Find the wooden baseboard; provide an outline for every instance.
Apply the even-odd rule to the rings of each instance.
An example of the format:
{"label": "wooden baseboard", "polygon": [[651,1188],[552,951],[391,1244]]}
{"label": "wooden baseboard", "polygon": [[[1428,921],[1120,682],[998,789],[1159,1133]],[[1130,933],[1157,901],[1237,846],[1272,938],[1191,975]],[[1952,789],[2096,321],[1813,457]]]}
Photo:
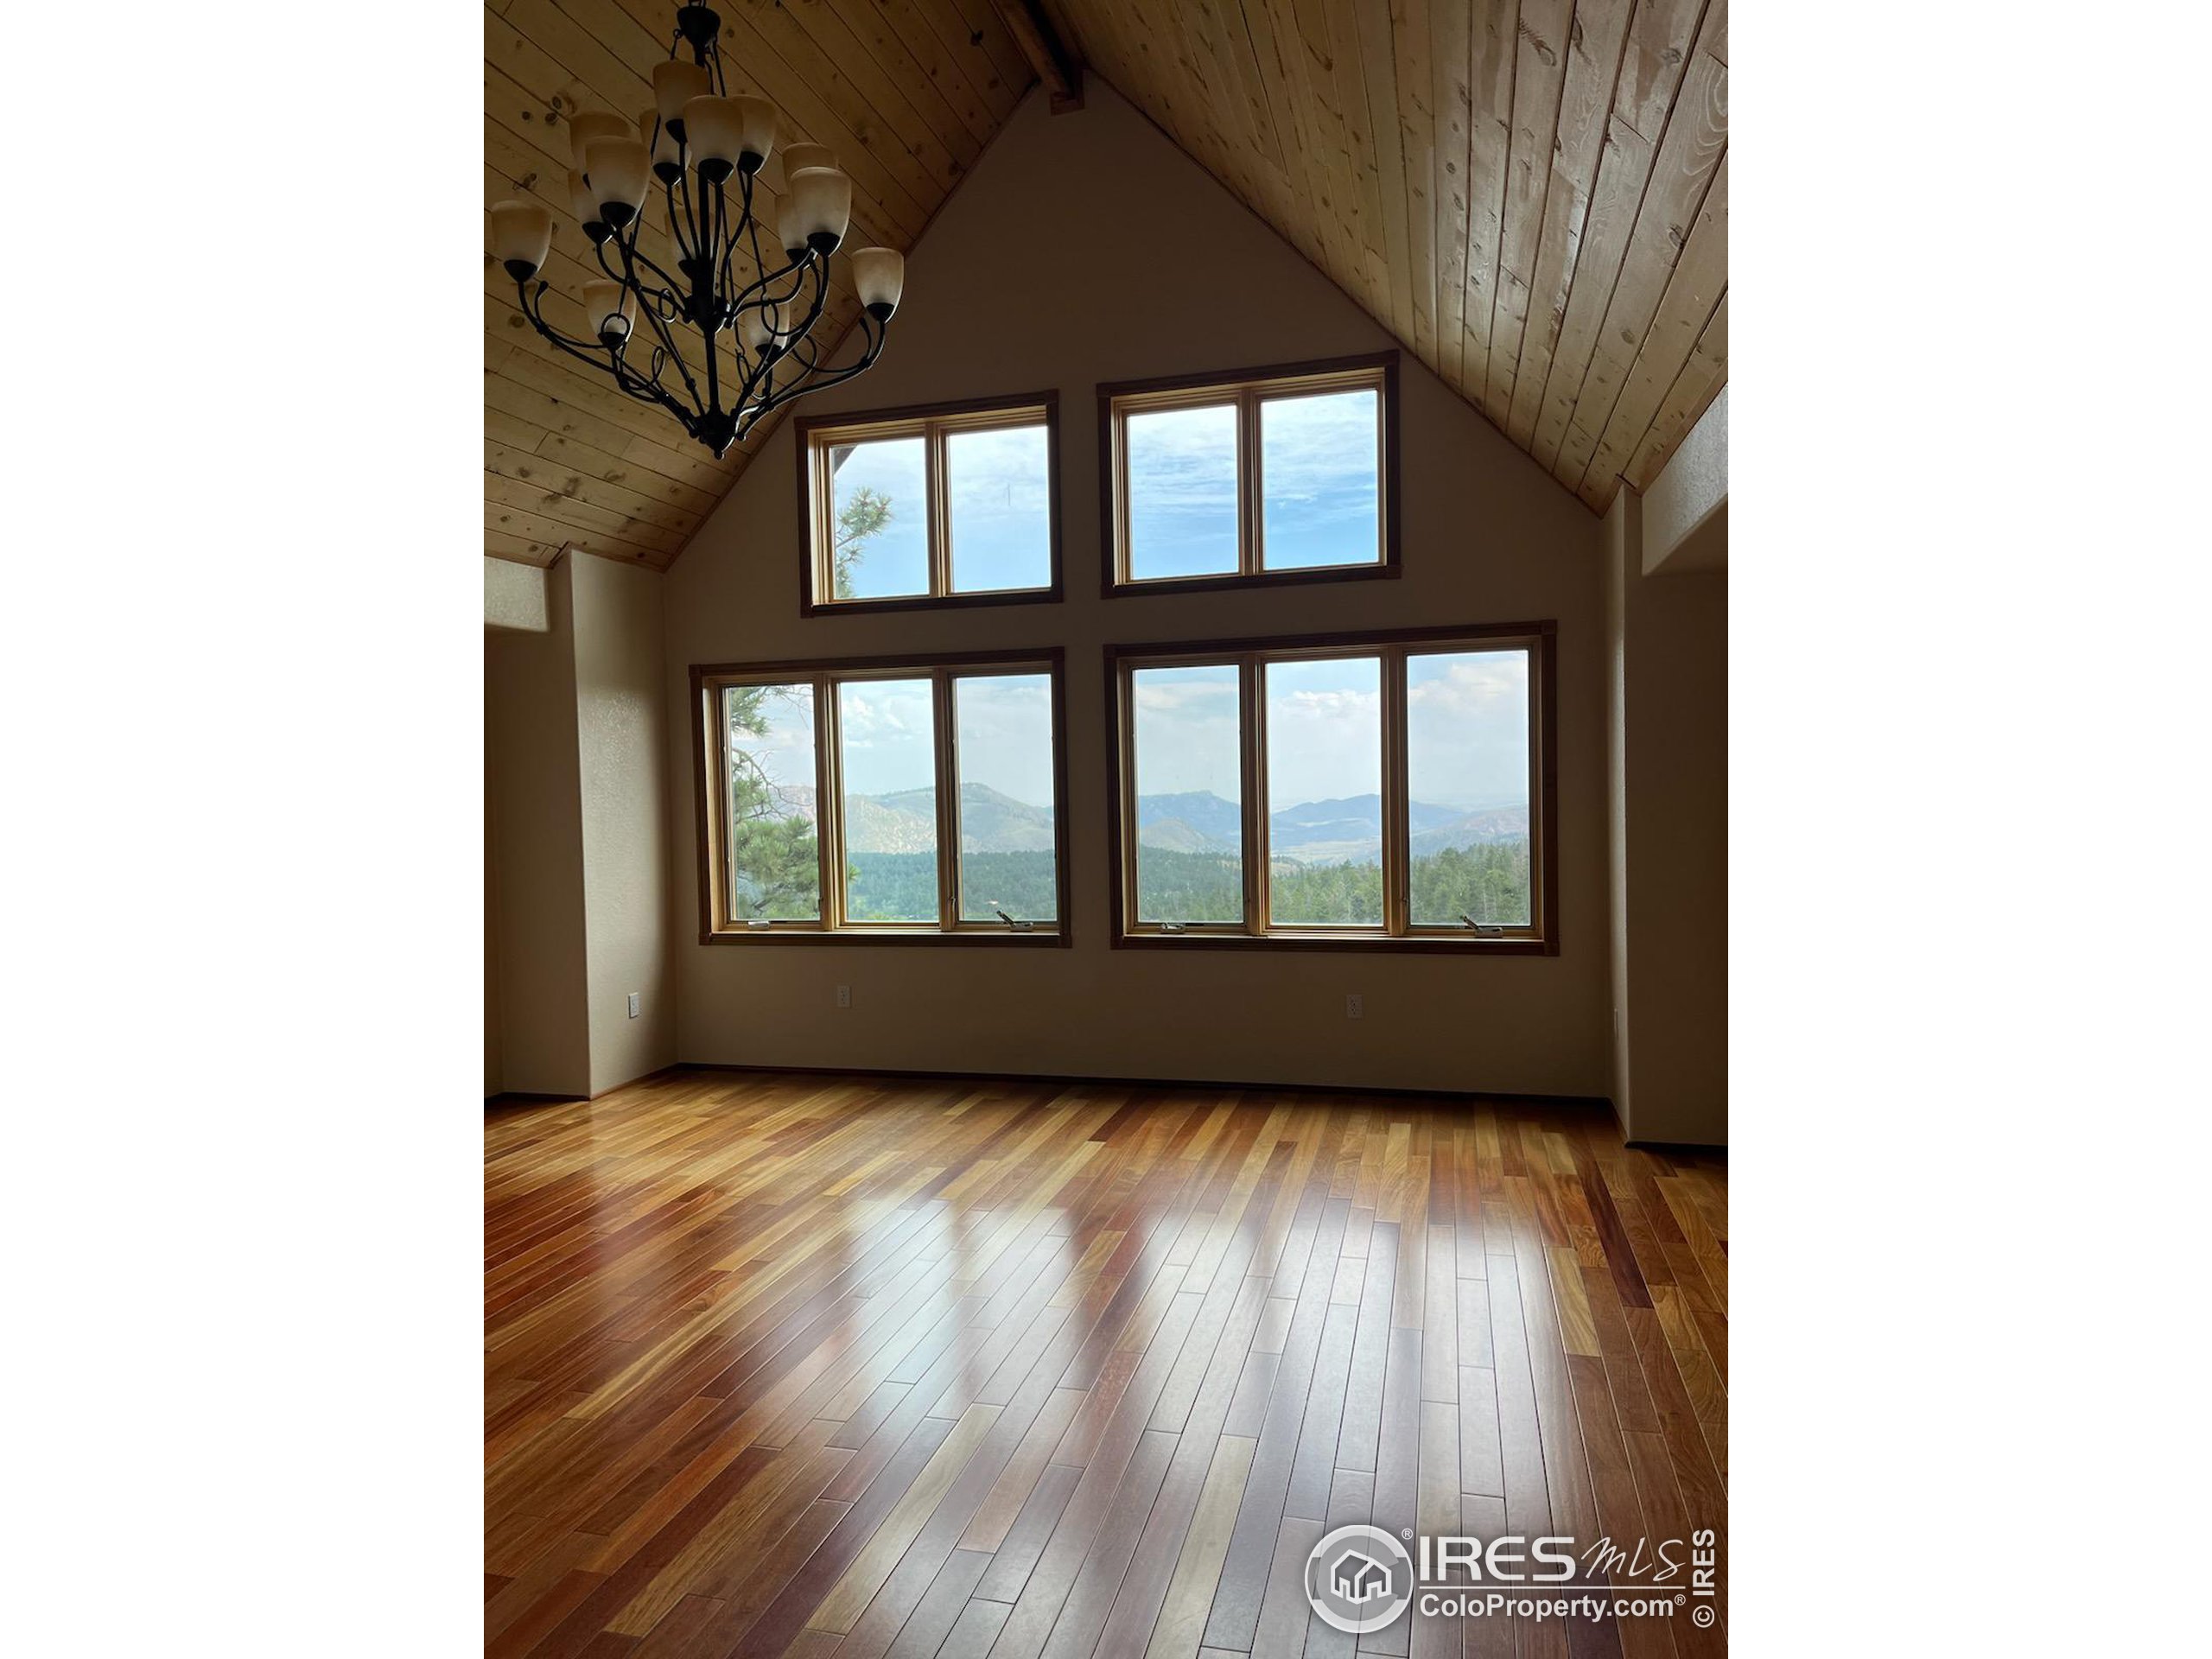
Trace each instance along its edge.
{"label": "wooden baseboard", "polygon": [[485,1097],[485,1109],[488,1110],[576,1102],[588,1097],[580,1095],[519,1091],[502,1091]]}
{"label": "wooden baseboard", "polygon": [[1526,1103],[1554,1108],[1612,1109],[1610,1097],[1471,1090],[1431,1089],[1220,1078],[1196,1079],[1033,1072],[1016,1072],[850,1066],[831,1067],[722,1063],[681,1062],[666,1070],[672,1072],[717,1071],[753,1074],[898,1078],[937,1082],[969,1080],[986,1083],[1039,1084],[1173,1090],[1230,1090],[1339,1096],[1371,1095],[1396,1098],[1444,1099],[1498,1103]]}
{"label": "wooden baseboard", "polygon": [[1630,1148],[1658,1154],[1700,1154],[1725,1157],[1728,1150],[1726,1144],[1666,1141],[1638,1139],[1631,1139],[1624,1142]]}

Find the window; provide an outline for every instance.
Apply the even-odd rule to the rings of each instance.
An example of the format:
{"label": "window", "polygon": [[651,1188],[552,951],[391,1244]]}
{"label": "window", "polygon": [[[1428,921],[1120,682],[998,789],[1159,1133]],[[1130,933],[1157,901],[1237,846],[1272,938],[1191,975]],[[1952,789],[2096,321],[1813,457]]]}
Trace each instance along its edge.
{"label": "window", "polygon": [[1198,644],[1109,647],[1106,658],[1116,740],[1115,944],[1174,946],[1204,944],[1556,952],[1551,623]]}
{"label": "window", "polygon": [[798,421],[804,550],[802,613],[1056,600],[1060,596],[1057,474],[1057,391],[1017,397]]}
{"label": "window", "polygon": [[1099,386],[1103,546],[1109,550],[1108,594],[1397,574],[1395,441],[1397,354],[1390,353],[1278,368]]}
{"label": "window", "polygon": [[702,941],[867,939],[885,942],[940,939],[1066,944],[1061,652],[985,653],[935,663],[875,658],[693,670],[700,752],[706,772],[701,879]]}

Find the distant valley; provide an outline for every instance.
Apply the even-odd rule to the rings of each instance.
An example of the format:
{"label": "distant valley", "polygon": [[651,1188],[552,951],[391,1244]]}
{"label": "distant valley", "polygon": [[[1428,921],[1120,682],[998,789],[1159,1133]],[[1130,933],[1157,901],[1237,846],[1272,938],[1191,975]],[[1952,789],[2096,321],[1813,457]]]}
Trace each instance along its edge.
{"label": "distant valley", "polygon": [[[1379,795],[1369,795],[1299,804],[1274,812],[1269,821],[1273,856],[1307,864],[1378,862],[1382,839],[1382,803]],[[1177,853],[1234,855],[1241,848],[1241,816],[1236,804],[1207,791],[1141,796],[1136,814],[1140,845]],[[855,855],[920,853],[935,846],[934,791],[919,789],[851,798],[846,811],[847,850]],[[969,783],[962,791],[962,846],[969,852],[1047,852],[1054,844],[1052,812],[978,783]],[[1414,856],[1523,839],[1529,832],[1529,813],[1524,804],[1471,810],[1416,801],[1408,805]],[[779,790],[779,803],[787,813],[811,821],[814,816],[811,788]]]}

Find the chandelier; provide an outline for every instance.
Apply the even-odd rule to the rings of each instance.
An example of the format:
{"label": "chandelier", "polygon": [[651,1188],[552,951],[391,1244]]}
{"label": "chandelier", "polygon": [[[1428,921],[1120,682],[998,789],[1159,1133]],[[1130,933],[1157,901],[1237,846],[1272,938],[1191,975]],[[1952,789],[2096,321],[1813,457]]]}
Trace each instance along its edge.
{"label": "chandelier", "polygon": [[[608,373],[625,395],[665,410],[719,459],[774,409],[863,372],[878,358],[902,290],[903,256],[886,247],[858,248],[849,254],[852,285],[861,302],[863,349],[856,362],[832,370],[812,332],[826,308],[830,265],[849,227],[852,183],[823,146],[794,143],[783,150],[787,187],[775,235],[766,251],[755,211],[760,171],[775,144],[776,111],[764,98],[729,95],[718,44],[720,17],[705,5],[679,6],[669,58],[652,70],[654,105],[632,123],[610,112],[579,111],[571,117],[570,204],[605,277],[582,284],[587,339],[571,339],[543,318],[553,214],[538,202],[507,200],[491,208],[492,251],[517,284],[523,314],[557,348]],[[664,204],[673,275],[639,248],[656,186]]]}

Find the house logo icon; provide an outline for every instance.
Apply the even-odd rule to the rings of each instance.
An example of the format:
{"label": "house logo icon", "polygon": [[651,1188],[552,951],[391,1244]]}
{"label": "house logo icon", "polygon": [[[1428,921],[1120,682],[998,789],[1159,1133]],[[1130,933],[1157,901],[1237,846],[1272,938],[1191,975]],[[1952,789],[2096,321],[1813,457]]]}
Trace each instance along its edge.
{"label": "house logo icon", "polygon": [[1358,1549],[1350,1549],[1331,1567],[1332,1585],[1338,1593],[1355,1605],[1363,1605],[1389,1592],[1389,1569]]}
{"label": "house logo icon", "polygon": [[1343,1527],[1322,1538],[1310,1552],[1305,1572],[1305,1587],[1310,1605],[1324,1621],[1339,1631],[1362,1635],[1388,1627],[1403,1613],[1413,1599],[1414,1574],[1410,1555],[1397,1538],[1371,1525]]}

